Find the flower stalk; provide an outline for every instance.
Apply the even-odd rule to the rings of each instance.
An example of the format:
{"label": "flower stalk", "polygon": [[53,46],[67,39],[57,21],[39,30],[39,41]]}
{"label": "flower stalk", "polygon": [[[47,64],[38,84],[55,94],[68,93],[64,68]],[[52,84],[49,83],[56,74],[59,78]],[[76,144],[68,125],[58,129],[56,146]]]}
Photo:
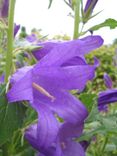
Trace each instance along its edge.
{"label": "flower stalk", "polygon": [[13,49],[14,35],[14,18],[15,4],[15,0],[10,0],[9,3],[8,19],[8,23],[7,36],[7,48],[6,59],[5,74],[5,81],[7,84],[8,80],[8,79],[11,73],[12,69],[12,53]]}
{"label": "flower stalk", "polygon": [[74,30],[73,39],[77,39],[79,36],[79,32],[80,18],[80,0],[76,0],[74,7],[75,16],[74,19]]}

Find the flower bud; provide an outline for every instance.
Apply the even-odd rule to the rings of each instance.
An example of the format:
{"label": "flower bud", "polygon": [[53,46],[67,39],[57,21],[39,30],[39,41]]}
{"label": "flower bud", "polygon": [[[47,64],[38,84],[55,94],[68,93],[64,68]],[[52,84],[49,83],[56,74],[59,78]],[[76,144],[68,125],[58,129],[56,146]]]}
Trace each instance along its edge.
{"label": "flower bud", "polygon": [[113,85],[112,82],[111,78],[110,77],[106,72],[104,75],[104,82],[106,87],[110,89],[111,89]]}
{"label": "flower bud", "polygon": [[86,23],[92,14],[93,10],[95,7],[98,1],[99,0],[87,0],[83,13],[83,22]]}

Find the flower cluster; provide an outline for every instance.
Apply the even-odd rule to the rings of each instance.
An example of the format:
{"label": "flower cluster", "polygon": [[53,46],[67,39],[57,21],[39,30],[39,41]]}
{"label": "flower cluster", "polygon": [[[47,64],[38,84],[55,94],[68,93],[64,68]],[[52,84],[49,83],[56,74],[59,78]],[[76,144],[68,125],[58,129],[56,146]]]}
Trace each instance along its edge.
{"label": "flower cluster", "polygon": [[[20,69],[12,76],[11,81],[12,86],[7,95],[9,102],[13,102],[25,100],[29,101],[30,105],[37,111],[38,115],[38,123],[32,125],[27,129],[25,133],[25,137],[34,148],[39,152],[40,152],[39,156],[70,156],[74,153],[74,156],[86,156],[82,145],[74,140],[74,139],[79,137],[82,134],[83,130],[84,121],[88,114],[87,110],[80,100],[73,96],[69,91],[75,89],[79,91],[83,90],[87,82],[93,79],[95,75],[95,70],[98,63],[96,59],[93,65],[88,65],[86,61],[84,55],[95,49],[99,47],[103,44],[103,39],[99,36],[89,36],[82,39],[75,40],[66,42],[61,42],[55,43],[49,42],[41,43],[42,48],[32,54],[37,58],[41,60],[34,65],[35,66],[24,67]],[[62,122],[59,121],[62,117]]]}

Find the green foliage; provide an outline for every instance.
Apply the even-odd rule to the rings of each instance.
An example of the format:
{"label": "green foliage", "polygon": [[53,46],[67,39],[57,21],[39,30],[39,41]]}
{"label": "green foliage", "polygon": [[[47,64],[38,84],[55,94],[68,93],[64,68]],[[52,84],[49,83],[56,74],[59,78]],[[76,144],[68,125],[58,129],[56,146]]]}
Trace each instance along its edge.
{"label": "green foliage", "polygon": [[99,60],[100,62],[100,66],[97,68],[96,73],[95,79],[90,83],[90,81],[88,84],[86,89],[85,90],[86,92],[91,93],[91,92],[94,93],[98,93],[98,92],[106,89],[105,85],[104,84],[103,76],[105,72],[112,78],[113,83],[113,87],[117,87],[116,83],[117,77],[117,68],[115,62],[116,60],[114,58],[116,54],[115,51],[116,45],[106,45],[92,52],[85,57],[87,57],[87,61],[90,63],[92,62],[93,64],[93,59],[95,55]]}

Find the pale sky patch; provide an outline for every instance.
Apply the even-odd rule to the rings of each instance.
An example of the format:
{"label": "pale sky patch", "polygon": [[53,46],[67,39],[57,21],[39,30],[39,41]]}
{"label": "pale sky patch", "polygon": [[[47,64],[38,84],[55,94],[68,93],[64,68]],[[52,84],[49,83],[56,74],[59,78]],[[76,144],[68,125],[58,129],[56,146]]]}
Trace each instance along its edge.
{"label": "pale sky patch", "polygon": [[[20,24],[23,26],[26,26],[28,32],[33,28],[41,29],[43,30],[43,34],[46,35],[48,34],[50,37],[59,34],[67,34],[71,36],[72,36],[73,32],[73,22],[74,22],[72,18],[68,16],[69,12],[71,12],[71,9],[62,1],[64,0],[53,0],[53,2],[52,6],[48,11],[48,6],[49,0],[16,0],[15,23]],[[102,22],[106,19],[109,18],[113,18],[117,20],[117,16],[116,12],[117,8],[117,1],[115,0],[99,0],[99,1],[95,9],[95,13],[100,11],[103,10],[103,12],[95,18],[88,23],[87,27],[90,27],[94,25]],[[96,34],[101,35],[104,39],[106,44],[107,43],[111,43],[116,37],[117,39],[117,29],[111,30],[108,28],[104,28],[100,30],[95,32],[94,34]],[[83,0],[85,1],[87,0]]]}

